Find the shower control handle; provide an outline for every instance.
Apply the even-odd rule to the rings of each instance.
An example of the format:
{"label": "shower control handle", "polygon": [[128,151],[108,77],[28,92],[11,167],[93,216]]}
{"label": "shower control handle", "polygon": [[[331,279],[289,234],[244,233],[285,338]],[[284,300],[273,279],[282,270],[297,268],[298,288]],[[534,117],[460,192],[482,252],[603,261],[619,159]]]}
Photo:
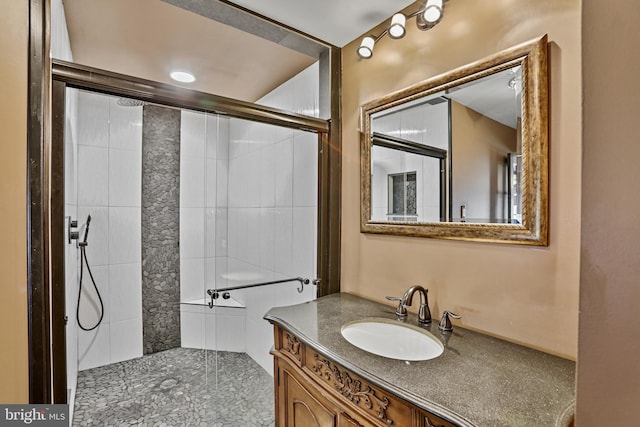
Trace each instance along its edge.
{"label": "shower control handle", "polygon": [[78,221],[76,220],[72,220],[70,216],[67,216],[67,228],[68,244],[71,244],[73,240],[79,240],[79,231],[74,231],[78,226]]}

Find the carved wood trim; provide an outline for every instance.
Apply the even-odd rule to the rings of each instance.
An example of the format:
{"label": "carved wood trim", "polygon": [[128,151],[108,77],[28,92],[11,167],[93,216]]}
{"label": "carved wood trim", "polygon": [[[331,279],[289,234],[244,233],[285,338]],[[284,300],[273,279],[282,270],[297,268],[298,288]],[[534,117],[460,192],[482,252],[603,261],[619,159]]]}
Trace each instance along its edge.
{"label": "carved wood trim", "polygon": [[391,418],[387,417],[387,411],[390,405],[390,400],[385,396],[378,397],[375,390],[365,383],[359,380],[351,378],[350,374],[346,370],[342,370],[330,361],[321,357],[316,353],[314,356],[315,364],[312,370],[319,376],[333,384],[334,388],[346,398],[355,404],[369,410],[375,411],[378,418],[382,420],[388,425],[392,425],[394,422]]}
{"label": "carved wood trim", "polygon": [[284,330],[284,335],[286,340],[285,347],[284,345],[285,350],[295,357],[299,361],[301,361],[301,354],[300,347],[301,349],[301,344],[297,337],[291,334]]}

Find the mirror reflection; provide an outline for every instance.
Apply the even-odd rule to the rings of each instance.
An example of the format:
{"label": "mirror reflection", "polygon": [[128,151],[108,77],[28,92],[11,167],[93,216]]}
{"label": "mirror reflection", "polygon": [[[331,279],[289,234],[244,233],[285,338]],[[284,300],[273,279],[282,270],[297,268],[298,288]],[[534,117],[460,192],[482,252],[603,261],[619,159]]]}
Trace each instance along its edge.
{"label": "mirror reflection", "polygon": [[376,221],[407,222],[522,223],[521,179],[522,163],[522,67],[517,65],[500,72],[420,98],[408,103],[376,113],[371,115],[371,220]]}
{"label": "mirror reflection", "polygon": [[361,232],[368,233],[546,246],[548,241],[548,83],[547,36],[542,36],[364,104],[361,109]]}

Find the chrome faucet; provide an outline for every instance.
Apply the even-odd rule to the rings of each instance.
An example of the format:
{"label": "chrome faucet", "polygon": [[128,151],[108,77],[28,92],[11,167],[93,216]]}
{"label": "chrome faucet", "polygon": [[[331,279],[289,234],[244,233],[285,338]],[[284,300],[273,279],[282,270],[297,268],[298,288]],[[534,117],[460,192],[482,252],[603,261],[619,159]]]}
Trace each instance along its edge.
{"label": "chrome faucet", "polygon": [[418,312],[418,322],[421,324],[427,324],[431,322],[431,313],[428,304],[428,295],[427,297],[428,290],[416,284],[408,289],[401,298],[397,297],[386,297],[388,300],[399,301],[396,311],[397,318],[404,321],[407,317],[407,306],[411,306],[414,293],[418,292],[420,296],[420,304]]}

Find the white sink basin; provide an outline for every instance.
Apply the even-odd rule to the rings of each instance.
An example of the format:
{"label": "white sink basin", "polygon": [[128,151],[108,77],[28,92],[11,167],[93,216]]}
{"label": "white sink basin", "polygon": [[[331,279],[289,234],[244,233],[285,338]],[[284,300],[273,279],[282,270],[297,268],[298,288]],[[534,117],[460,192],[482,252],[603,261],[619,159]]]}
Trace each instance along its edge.
{"label": "white sink basin", "polygon": [[352,344],[368,352],[387,358],[410,361],[420,361],[433,359],[441,355],[444,350],[443,344],[434,336],[425,330],[415,326],[401,323],[397,321],[384,319],[364,319],[347,323],[340,329],[343,337]]}

